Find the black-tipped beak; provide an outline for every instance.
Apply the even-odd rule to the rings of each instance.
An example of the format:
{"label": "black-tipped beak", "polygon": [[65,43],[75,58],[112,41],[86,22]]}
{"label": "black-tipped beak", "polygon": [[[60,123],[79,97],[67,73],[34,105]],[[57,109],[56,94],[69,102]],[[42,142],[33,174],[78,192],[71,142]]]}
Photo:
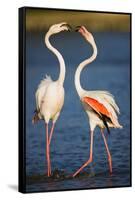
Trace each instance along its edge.
{"label": "black-tipped beak", "polygon": [[69,31],[71,32],[72,31],[72,27],[68,24],[66,25]]}
{"label": "black-tipped beak", "polygon": [[72,28],[69,24],[65,23],[66,24],[62,24],[61,27],[66,26],[68,29],[68,31],[72,31]]}
{"label": "black-tipped beak", "polygon": [[76,26],[75,31],[78,32],[81,27],[82,26]]}

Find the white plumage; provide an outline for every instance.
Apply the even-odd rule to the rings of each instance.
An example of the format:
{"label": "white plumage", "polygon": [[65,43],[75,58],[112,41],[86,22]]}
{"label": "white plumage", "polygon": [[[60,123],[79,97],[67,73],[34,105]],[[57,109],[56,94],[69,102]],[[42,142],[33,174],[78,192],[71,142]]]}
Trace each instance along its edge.
{"label": "white plumage", "polygon": [[[49,31],[46,33],[45,38],[45,43],[48,49],[54,53],[57,57],[60,65],[60,71],[58,79],[55,81],[52,80],[50,76],[46,75],[46,76],[40,83],[38,87],[35,95],[36,99],[36,109],[35,114],[32,121],[34,123],[41,119],[45,120],[46,132],[46,149],[47,165],[48,169],[47,173],[49,177],[51,174],[50,150],[50,145],[53,132],[55,124],[59,116],[64,103],[64,89],[63,85],[65,77],[65,72],[66,72],[65,68],[65,64],[64,60],[62,56],[57,49],[52,46],[49,40],[50,37],[54,34],[58,33],[62,31],[68,31],[70,27],[67,23],[63,22],[63,23],[56,24],[50,27]],[[51,119],[52,121],[52,126],[50,131],[50,135],[48,132],[48,124]]]}
{"label": "white plumage", "polygon": [[[41,105],[43,101],[45,96],[46,90],[49,84],[53,82],[51,78],[51,77],[46,75],[46,76],[47,77],[42,80],[41,81],[39,85],[38,86],[37,90],[35,94],[36,100],[36,107],[39,112],[40,112]],[[39,118],[41,119],[41,117],[42,119],[41,114]]]}
{"label": "white plumage", "polygon": [[38,87],[37,91],[36,92],[36,103],[38,114],[39,119],[44,119],[46,123],[49,123],[49,120],[52,119],[54,123],[56,121],[59,115],[61,110],[64,103],[64,90],[63,85],[60,84],[59,81],[52,81],[51,77],[50,76],[46,76],[46,78],[42,80]]}
{"label": "white plumage", "polygon": [[121,128],[123,127],[119,124],[117,114],[121,114],[119,108],[114,99],[113,95],[111,94],[107,91],[98,91],[100,90],[93,91],[89,91],[85,90],[81,87],[80,80],[80,76],[81,72],[85,66],[94,61],[97,55],[97,49],[95,41],[92,34],[83,26],[82,26],[77,29],[86,40],[86,41],[92,45],[93,49],[93,53],[91,57],[83,61],[78,67],[75,74],[75,86],[78,94],[85,110],[88,116],[89,123],[90,129],[90,139],[91,137],[90,146],[90,151],[88,160],[73,174],[73,178],[74,177],[82,171],[88,164],[92,162],[93,156],[93,138],[94,130],[97,126],[101,129],[101,133],[104,141],[105,147],[107,152],[109,165],[110,173],[112,173],[112,161],[111,156],[103,130],[104,130],[106,127],[108,132],[110,132],[109,128]]}

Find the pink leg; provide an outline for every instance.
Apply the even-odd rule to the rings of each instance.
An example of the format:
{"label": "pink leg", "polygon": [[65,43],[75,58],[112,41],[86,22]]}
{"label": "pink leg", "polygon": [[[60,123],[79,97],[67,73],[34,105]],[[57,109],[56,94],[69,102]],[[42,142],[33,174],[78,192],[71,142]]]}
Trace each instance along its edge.
{"label": "pink leg", "polygon": [[47,173],[49,178],[50,174],[50,170],[49,172],[50,164],[49,151],[49,145],[48,140],[49,142],[48,137],[48,124],[46,124],[46,151],[47,165]]}
{"label": "pink leg", "polygon": [[50,145],[53,133],[55,125],[55,123],[53,121],[52,125],[49,138],[49,145]]}
{"label": "pink leg", "polygon": [[92,130],[90,133],[91,137],[90,148],[90,155],[88,161],[83,164],[82,167],[77,170],[73,175],[73,177],[74,177],[84,169],[82,168],[85,168],[88,164],[92,162],[93,156],[92,157],[93,153],[93,136],[94,132]]}
{"label": "pink leg", "polygon": [[49,148],[48,146],[49,150],[49,154],[48,152],[49,156],[49,177],[51,174],[51,167],[50,154],[50,147],[48,143]]}
{"label": "pink leg", "polygon": [[112,173],[112,160],[110,152],[108,146],[104,133],[102,129],[101,130],[101,131],[104,142],[106,149],[107,152],[109,165],[110,173]]}
{"label": "pink leg", "polygon": [[55,123],[53,123],[51,129],[49,136],[48,142],[49,148],[49,172],[51,176],[51,167],[50,154],[50,145],[53,133],[54,129]]}
{"label": "pink leg", "polygon": [[50,151],[49,138],[48,141],[48,155],[49,167],[49,177],[51,174],[51,166],[50,155]]}

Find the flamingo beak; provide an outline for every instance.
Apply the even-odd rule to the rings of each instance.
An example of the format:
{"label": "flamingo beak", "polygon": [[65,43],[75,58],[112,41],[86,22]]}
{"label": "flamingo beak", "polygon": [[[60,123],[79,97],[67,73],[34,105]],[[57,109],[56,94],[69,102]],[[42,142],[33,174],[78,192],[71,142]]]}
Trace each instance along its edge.
{"label": "flamingo beak", "polygon": [[75,31],[78,32],[81,27],[82,26],[76,26]]}
{"label": "flamingo beak", "polygon": [[66,26],[67,27],[69,32],[73,31],[72,30],[72,29],[71,25],[70,25],[66,23],[64,24],[62,24],[61,27]]}

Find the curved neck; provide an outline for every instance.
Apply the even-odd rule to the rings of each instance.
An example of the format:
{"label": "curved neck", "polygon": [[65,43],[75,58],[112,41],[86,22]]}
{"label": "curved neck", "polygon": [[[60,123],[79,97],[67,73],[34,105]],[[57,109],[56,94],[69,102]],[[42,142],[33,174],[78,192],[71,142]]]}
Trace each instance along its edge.
{"label": "curved neck", "polygon": [[80,97],[85,91],[81,86],[80,81],[80,76],[81,72],[85,66],[86,66],[95,60],[95,59],[97,55],[97,49],[94,39],[93,42],[88,42],[92,45],[93,49],[93,53],[91,57],[87,59],[80,63],[76,71],[75,76],[75,86],[77,91]]}
{"label": "curved neck", "polygon": [[58,80],[60,84],[63,84],[64,83],[65,75],[65,70],[66,72],[65,68],[65,64],[64,60],[62,56],[57,49],[52,46],[49,40],[49,39],[52,34],[48,32],[47,33],[45,36],[45,43],[48,49],[54,53],[58,59],[60,66],[60,71]]}

